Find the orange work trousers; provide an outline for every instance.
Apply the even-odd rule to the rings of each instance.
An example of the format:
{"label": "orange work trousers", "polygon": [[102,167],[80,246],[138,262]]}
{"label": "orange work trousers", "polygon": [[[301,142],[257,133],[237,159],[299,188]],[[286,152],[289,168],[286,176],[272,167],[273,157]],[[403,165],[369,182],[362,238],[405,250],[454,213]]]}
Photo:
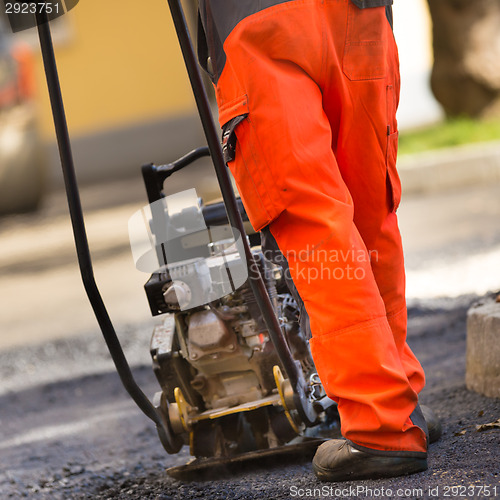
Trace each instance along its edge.
{"label": "orange work trousers", "polygon": [[424,372],[406,342],[405,279],[402,246],[396,215],[402,188],[395,168],[398,132],[395,114],[399,98],[399,66],[397,49],[384,7],[360,9],[348,0],[295,0],[277,4],[242,19],[224,41],[225,65],[215,86],[221,126],[237,122],[234,160],[228,162],[254,229],[268,228],[288,262],[290,274],[309,317],[312,336],[310,343],[317,371],[329,396],[338,402],[342,434],[358,448],[403,455],[427,453],[425,432],[411,416],[418,403],[418,394],[424,386]]}

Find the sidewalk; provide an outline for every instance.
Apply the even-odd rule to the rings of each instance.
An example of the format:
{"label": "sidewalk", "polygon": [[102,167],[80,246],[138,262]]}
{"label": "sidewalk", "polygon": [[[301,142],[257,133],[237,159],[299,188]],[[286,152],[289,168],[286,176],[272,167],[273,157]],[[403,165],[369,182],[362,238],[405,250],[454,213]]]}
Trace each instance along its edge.
{"label": "sidewalk", "polygon": [[398,167],[404,194],[414,194],[432,192],[482,183],[487,184],[500,182],[500,140],[499,141],[480,143],[424,152],[410,155],[400,156],[398,160]]}

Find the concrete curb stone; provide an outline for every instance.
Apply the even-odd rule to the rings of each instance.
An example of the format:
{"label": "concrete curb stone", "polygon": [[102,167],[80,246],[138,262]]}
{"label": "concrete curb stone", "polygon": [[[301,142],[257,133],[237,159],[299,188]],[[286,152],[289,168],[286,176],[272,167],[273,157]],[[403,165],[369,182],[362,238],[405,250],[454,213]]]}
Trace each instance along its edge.
{"label": "concrete curb stone", "polygon": [[479,301],[469,309],[467,319],[466,378],[467,388],[489,397],[500,398],[500,304],[495,298],[490,296]]}

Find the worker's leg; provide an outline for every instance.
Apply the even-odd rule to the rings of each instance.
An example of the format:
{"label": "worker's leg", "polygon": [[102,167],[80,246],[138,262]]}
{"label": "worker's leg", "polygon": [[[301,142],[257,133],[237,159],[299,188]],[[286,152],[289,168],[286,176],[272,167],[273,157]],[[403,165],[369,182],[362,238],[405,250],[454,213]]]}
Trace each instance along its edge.
{"label": "worker's leg", "polygon": [[[364,95],[365,89],[348,88],[340,62],[344,60],[344,72],[357,74],[347,63],[350,59],[344,56],[349,1],[323,2],[312,0],[279,4],[241,21],[224,43],[227,60],[217,86],[221,123],[225,124],[240,115],[247,115],[242,121],[233,122],[237,138],[235,158],[228,164],[233,172],[252,223],[257,230],[269,224],[269,229],[287,260],[292,278],[309,314],[312,333],[311,346],[317,369],[328,393],[338,401],[343,434],[359,447],[425,457],[426,441],[424,431],[410,419],[417,403],[417,395],[409,383],[387,318],[385,305],[373,273],[368,251],[354,222],[354,210],[352,198],[341,174],[332,146],[332,128],[323,108],[322,86],[327,75],[327,59],[337,71],[328,75],[333,85],[338,84],[337,104],[340,114]],[[371,78],[377,75],[380,58],[377,50],[367,49],[369,55],[362,60],[364,74]],[[369,188],[385,190],[385,163],[369,162],[366,166],[368,175],[377,180],[382,169],[383,183]],[[342,123],[343,129],[356,133],[357,121]]]}
{"label": "worker's leg", "polygon": [[[413,389],[419,393],[425,384],[423,369],[406,342],[407,318],[405,295],[405,276],[402,245],[396,214],[401,194],[401,187],[396,168],[397,140],[398,136],[396,116],[400,87],[398,54],[395,42],[386,23],[385,51],[387,63],[385,77],[368,80],[345,75],[345,86],[341,88],[347,93],[344,102],[353,94],[357,98],[350,101],[351,105],[342,109],[342,113],[338,112],[337,106],[339,87],[330,84],[334,79],[326,78],[324,93],[324,106],[332,125],[332,129],[338,131],[333,142],[340,171],[353,199],[354,207],[354,222],[370,254],[373,273],[385,305],[387,315],[402,362]],[[360,11],[354,7],[350,7],[354,15],[365,17],[368,23],[375,12]],[[351,36],[362,36],[365,26],[359,22],[357,34],[351,32]],[[375,100],[380,106],[372,106]]]}

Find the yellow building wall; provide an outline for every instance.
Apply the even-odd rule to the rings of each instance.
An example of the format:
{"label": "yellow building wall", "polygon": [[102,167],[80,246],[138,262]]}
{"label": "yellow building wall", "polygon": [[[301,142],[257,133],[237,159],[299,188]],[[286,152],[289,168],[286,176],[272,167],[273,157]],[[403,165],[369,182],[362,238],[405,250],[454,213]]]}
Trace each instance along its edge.
{"label": "yellow building wall", "polygon": [[[126,126],[167,116],[181,115],[193,111],[195,107],[194,102],[166,0],[81,0],[77,6],[62,19],[61,34],[54,37],[56,56],[71,135],[91,134],[106,129]],[[54,138],[53,125],[40,52],[35,49],[37,78],[39,89],[40,125],[43,136],[47,139]]]}

